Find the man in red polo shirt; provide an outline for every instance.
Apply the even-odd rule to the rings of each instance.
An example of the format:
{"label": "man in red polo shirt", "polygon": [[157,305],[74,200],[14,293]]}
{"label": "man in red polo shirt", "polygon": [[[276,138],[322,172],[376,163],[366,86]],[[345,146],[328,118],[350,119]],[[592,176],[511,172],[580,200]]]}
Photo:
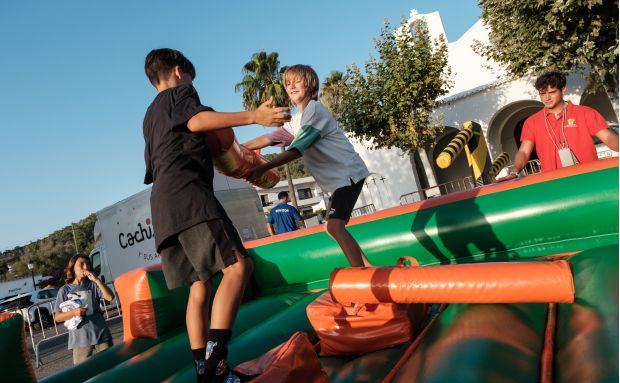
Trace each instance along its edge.
{"label": "man in red polo shirt", "polygon": [[566,90],[566,76],[559,71],[550,71],[537,78],[535,86],[539,93],[540,99],[544,106],[540,111],[532,115],[525,121],[521,136],[521,144],[515,157],[514,169],[509,175],[497,180],[504,181],[516,178],[526,165],[535,146],[541,163],[542,171],[552,170],[573,164],[594,161],[598,159],[592,136],[596,136],[612,150],[618,151],[618,136],[610,130],[604,118],[595,110],[590,107],[575,105],[568,101],[564,101],[563,97]]}

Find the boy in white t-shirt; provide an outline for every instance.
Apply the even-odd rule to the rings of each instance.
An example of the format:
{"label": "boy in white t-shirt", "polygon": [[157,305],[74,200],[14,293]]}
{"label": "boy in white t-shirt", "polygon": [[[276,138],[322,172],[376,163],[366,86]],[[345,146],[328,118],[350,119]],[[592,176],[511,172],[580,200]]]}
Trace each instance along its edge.
{"label": "boy in white t-shirt", "polygon": [[255,138],[244,145],[250,149],[256,149],[275,144],[285,146],[290,143],[287,150],[269,162],[253,169],[251,179],[257,179],[266,171],[294,160],[303,156],[302,160],[323,191],[331,195],[327,211],[327,219],[326,230],[330,236],[336,240],[352,267],[372,266],[358,244],[345,227],[369,172],[365,164],[326,107],[318,102],[319,79],[315,71],[308,65],[293,65],[284,72],[284,82],[287,93],[298,111],[284,127],[272,133]]}

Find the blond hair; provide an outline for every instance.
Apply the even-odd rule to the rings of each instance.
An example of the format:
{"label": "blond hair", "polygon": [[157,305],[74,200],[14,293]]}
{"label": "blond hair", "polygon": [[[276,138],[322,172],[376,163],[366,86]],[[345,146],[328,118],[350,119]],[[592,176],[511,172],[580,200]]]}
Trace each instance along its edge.
{"label": "blond hair", "polygon": [[282,82],[286,87],[286,79],[288,78],[292,81],[298,78],[302,79],[305,83],[311,93],[311,99],[316,101],[318,100],[319,86],[319,79],[317,74],[311,67],[307,65],[298,64],[287,68],[283,75]]}

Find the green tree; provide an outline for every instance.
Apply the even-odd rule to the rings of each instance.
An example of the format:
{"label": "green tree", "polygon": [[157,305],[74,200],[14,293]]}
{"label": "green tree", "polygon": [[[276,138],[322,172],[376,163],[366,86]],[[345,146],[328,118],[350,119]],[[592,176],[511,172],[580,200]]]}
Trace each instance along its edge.
{"label": "green tree", "polygon": [[[44,238],[0,253],[0,280],[12,279],[29,276],[30,272],[27,267],[28,263],[34,264],[34,274],[50,275],[55,277],[57,285],[64,283],[64,270],[70,257],[76,254],[75,242],[77,243],[79,252],[83,254],[89,254],[94,245],[94,227],[96,220],[96,214],[91,214],[83,220],[56,231]],[[75,241],[73,236],[75,230]],[[9,272],[9,265],[12,271]]]}
{"label": "green tree", "polygon": [[346,90],[348,77],[342,72],[338,71],[332,71],[325,79],[322,84],[321,91],[319,96],[320,102],[328,108],[332,114],[337,110],[338,110],[342,102],[343,95]]}
{"label": "green tree", "polygon": [[[301,158],[295,159],[297,160],[292,161],[288,164],[290,168],[291,178],[293,179],[298,178],[307,177],[311,175],[305,166]],[[277,168],[281,179],[288,179],[285,169],[284,165]],[[264,157],[268,160],[275,158],[278,154],[265,154]]]}
{"label": "green tree", "polygon": [[527,0],[508,2],[501,0],[480,0],[483,20],[490,29],[488,45],[476,44],[476,50],[486,57],[504,65],[511,76],[517,77],[553,68],[564,71],[584,69],[584,64],[589,64],[594,73],[590,78],[596,84],[602,84],[618,115],[618,0],[591,0],[559,1]]}
{"label": "green tree", "polygon": [[373,148],[382,147],[386,148],[397,147],[405,152],[410,153],[431,142],[443,129],[432,115],[438,98],[447,93],[451,85],[450,78],[451,71],[447,65],[447,46],[444,38],[431,39],[426,23],[422,19],[409,24],[404,20],[395,33],[387,22],[375,42],[378,58],[371,57],[365,65],[365,74],[355,65],[348,67],[346,72],[347,80],[340,104],[336,106],[335,115],[344,128],[358,137],[369,140]]}
{"label": "green tree", "polygon": [[290,102],[283,86],[280,81],[281,73],[287,67],[280,68],[280,63],[278,57],[278,53],[274,52],[268,53],[262,51],[253,54],[251,60],[244,65],[242,71],[244,76],[241,82],[235,85],[235,92],[241,91],[243,95],[243,104],[246,109],[251,110],[255,109],[273,95],[276,105],[281,106],[288,106]]}
{"label": "green tree", "polygon": [[[255,109],[262,103],[273,97],[277,106],[288,106],[290,101],[284,87],[280,82],[281,75],[286,69],[286,67],[279,68],[280,63],[278,59],[278,53],[274,52],[268,53],[262,51],[253,54],[251,60],[245,64],[242,71],[244,76],[241,82],[235,85],[235,91],[242,91],[243,95],[243,105],[247,110]],[[290,167],[286,163],[284,167],[287,175],[290,199],[293,205],[297,208],[297,200],[294,191],[294,186],[290,174]]]}

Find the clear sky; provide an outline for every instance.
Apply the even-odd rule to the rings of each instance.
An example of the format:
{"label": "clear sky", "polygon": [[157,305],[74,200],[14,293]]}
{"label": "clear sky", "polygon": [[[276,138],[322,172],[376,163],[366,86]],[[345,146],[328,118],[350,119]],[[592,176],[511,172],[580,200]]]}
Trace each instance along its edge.
{"label": "clear sky", "polygon": [[[241,68],[259,50],[279,52],[281,65],[308,64],[314,67],[322,81],[333,70],[344,71],[347,64],[362,65],[374,51],[373,39],[377,38],[386,18],[395,26],[415,8],[421,13],[440,11],[449,43],[456,40],[481,17],[476,0],[395,1],[359,0],[353,1],[315,0],[303,2],[197,1],[126,0],[92,1],[2,0],[0,4],[0,72],[3,78],[0,90],[0,251],[42,238],[107,206],[146,188],[142,181],[144,173],[142,123],[145,110],[156,94],[143,73],[144,57],[151,49],[165,47],[179,49],[193,62],[197,70],[195,85],[203,103],[221,111],[238,111],[242,109],[241,93],[234,93],[234,85],[242,79]],[[240,142],[265,132],[267,128],[253,126],[235,129]]]}

